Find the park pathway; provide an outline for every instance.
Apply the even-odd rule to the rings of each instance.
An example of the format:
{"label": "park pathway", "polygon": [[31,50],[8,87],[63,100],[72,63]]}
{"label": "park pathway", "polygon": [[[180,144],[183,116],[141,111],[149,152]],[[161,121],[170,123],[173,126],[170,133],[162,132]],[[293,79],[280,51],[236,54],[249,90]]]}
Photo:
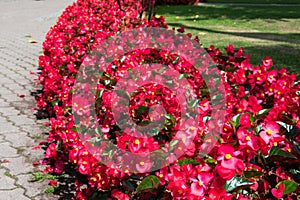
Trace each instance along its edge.
{"label": "park pathway", "polygon": [[[34,116],[35,98],[29,94],[35,91],[34,81],[33,80],[37,75],[37,69],[38,57],[41,53],[42,45],[45,35],[52,25],[54,25],[58,16],[66,6],[72,3],[72,0],[0,0],[0,200],[26,200],[33,199],[37,200],[56,199],[58,198],[52,195],[47,195],[44,193],[47,183],[36,182],[32,183],[27,181],[33,176],[29,173],[35,170],[31,163],[42,157],[42,150],[33,151],[31,148],[38,144],[43,131],[46,131],[43,125],[45,121],[39,120]],[[29,72],[36,73],[33,75]]]}

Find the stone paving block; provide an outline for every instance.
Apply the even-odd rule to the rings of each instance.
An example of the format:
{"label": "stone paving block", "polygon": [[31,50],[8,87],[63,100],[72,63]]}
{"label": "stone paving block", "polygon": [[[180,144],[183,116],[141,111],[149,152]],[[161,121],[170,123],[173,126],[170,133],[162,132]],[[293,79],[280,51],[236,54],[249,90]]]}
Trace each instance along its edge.
{"label": "stone paving block", "polygon": [[5,135],[5,140],[6,140],[10,142],[11,142],[13,147],[21,147],[30,146],[34,146],[36,145],[33,140],[29,137],[28,138],[27,133],[24,133],[20,132],[18,133],[10,133]]}
{"label": "stone paving block", "polygon": [[[23,189],[19,188],[16,189],[7,191],[1,191],[0,194],[0,199],[3,200],[30,200],[29,198],[23,195],[24,191]],[[42,200],[41,198],[40,200]]]}
{"label": "stone paving block", "polygon": [[5,169],[1,168],[0,171],[0,193],[2,192],[1,190],[7,190],[16,188],[15,184],[14,186],[15,180],[12,178],[8,176],[10,176],[9,171],[8,173]]}
{"label": "stone paving block", "polygon": [[9,120],[13,123],[18,126],[25,125],[29,125],[37,123],[33,120],[24,115],[19,115],[17,116],[8,116]]}
{"label": "stone paving block", "polygon": [[5,95],[5,94],[1,96],[2,99],[6,99],[4,100],[9,103],[11,102],[15,102],[20,100],[20,98],[17,94]]}
{"label": "stone paving block", "polygon": [[2,107],[9,107],[10,106],[8,102],[7,102],[3,99],[1,97],[3,95],[0,95],[0,110]]}
{"label": "stone paving block", "polygon": [[12,132],[15,132],[20,130],[20,129],[12,124],[13,123],[7,122],[3,122],[5,123],[0,123],[0,134],[4,134],[2,135],[8,134]]}
{"label": "stone paving block", "polygon": [[5,108],[0,108],[0,113],[4,116],[13,116],[11,115],[15,116],[20,114],[20,111],[14,108],[10,107],[3,107]]}
{"label": "stone paving block", "polygon": [[18,180],[16,182],[17,184],[22,185],[22,187],[26,189],[25,194],[26,196],[33,197],[38,195],[43,192],[45,192],[39,187],[41,186],[41,182],[37,181],[38,182],[30,182],[28,181],[32,178],[32,174],[25,174],[23,175],[18,175]]}
{"label": "stone paving block", "polygon": [[8,158],[6,159],[10,162],[4,163],[1,165],[9,169],[11,174],[15,176],[21,174],[25,174],[31,171],[32,171],[32,164],[26,162],[26,158],[19,156],[21,157],[13,158]]}
{"label": "stone paving block", "polygon": [[11,158],[19,156],[16,149],[15,149],[10,146],[11,144],[7,142],[3,142],[5,143],[1,143],[0,148],[0,159],[7,158]]}
{"label": "stone paving block", "polygon": [[1,96],[5,94],[6,95],[7,94],[12,95],[10,94],[14,94],[12,91],[2,86],[1,88],[0,86],[0,94]]}

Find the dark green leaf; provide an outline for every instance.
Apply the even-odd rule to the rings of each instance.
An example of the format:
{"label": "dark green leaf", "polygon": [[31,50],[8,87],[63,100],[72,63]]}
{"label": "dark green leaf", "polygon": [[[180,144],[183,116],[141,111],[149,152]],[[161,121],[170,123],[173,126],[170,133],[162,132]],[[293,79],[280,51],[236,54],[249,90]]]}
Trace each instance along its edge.
{"label": "dark green leaf", "polygon": [[135,110],[140,111],[148,111],[149,109],[149,107],[145,106],[140,106]]}
{"label": "dark green leaf", "polygon": [[233,123],[234,121],[234,126],[237,127],[240,125],[240,117],[242,113],[240,113],[236,115],[232,118]]}
{"label": "dark green leaf", "polygon": [[175,122],[175,117],[169,114],[165,114],[166,119],[170,121],[174,124]]}
{"label": "dark green leaf", "polygon": [[103,94],[104,90],[105,89],[100,89],[102,90],[97,91],[97,98],[101,98]]}
{"label": "dark green leaf", "polygon": [[295,150],[298,154],[299,156],[300,154],[300,144],[295,141],[293,141],[293,145]]}
{"label": "dark green leaf", "polygon": [[262,129],[262,125],[261,124],[259,125],[255,128],[255,132],[258,134]]}
{"label": "dark green leaf", "polygon": [[199,101],[201,100],[198,99],[193,99],[195,100],[191,100],[189,103],[189,107],[195,108],[196,107],[199,105]]}
{"label": "dark green leaf", "polygon": [[260,176],[264,173],[257,171],[243,171],[243,176],[245,176],[247,178],[251,178],[256,176]]}
{"label": "dark green leaf", "polygon": [[200,163],[192,159],[183,159],[178,161],[178,165],[181,166],[184,164],[187,164],[185,165],[190,164],[198,164]]}
{"label": "dark green leaf", "polygon": [[300,171],[295,169],[291,169],[289,172],[295,175],[298,174],[300,174]]}
{"label": "dark green leaf", "polygon": [[178,55],[176,58],[172,63],[174,65],[176,65],[178,62],[180,58]]}
{"label": "dark green leaf", "polygon": [[125,180],[122,182],[123,188],[124,186],[126,190],[134,191],[135,189],[135,188],[131,182],[127,180]]}
{"label": "dark green leaf", "polygon": [[297,189],[297,183],[292,181],[286,180],[284,181],[282,181],[277,184],[277,188],[279,184],[283,184],[285,185],[284,194],[285,196],[285,194],[289,194],[293,192]]}
{"label": "dark green leaf", "polygon": [[140,183],[136,189],[136,192],[140,192],[145,190],[149,191],[150,189],[150,191],[156,188],[160,182],[159,178],[153,175],[150,175],[143,179],[141,183]]}
{"label": "dark green leaf", "polygon": [[296,159],[296,157],[292,154],[285,151],[277,147],[275,147],[273,146],[271,150],[270,150],[268,155],[267,158],[274,156],[277,156],[289,158]]}
{"label": "dark green leaf", "polygon": [[242,188],[247,187],[253,184],[254,183],[245,178],[241,177],[233,177],[231,180],[227,181],[226,182],[224,186],[225,190],[228,192],[236,191],[237,190]]}
{"label": "dark green leaf", "polygon": [[269,111],[272,109],[264,109],[259,111],[258,110],[257,115],[261,115],[269,113]]}
{"label": "dark green leaf", "polygon": [[292,138],[297,136],[299,132],[298,128],[296,126],[290,125],[280,121],[277,121],[277,123],[286,129],[289,134],[288,136],[290,136]]}

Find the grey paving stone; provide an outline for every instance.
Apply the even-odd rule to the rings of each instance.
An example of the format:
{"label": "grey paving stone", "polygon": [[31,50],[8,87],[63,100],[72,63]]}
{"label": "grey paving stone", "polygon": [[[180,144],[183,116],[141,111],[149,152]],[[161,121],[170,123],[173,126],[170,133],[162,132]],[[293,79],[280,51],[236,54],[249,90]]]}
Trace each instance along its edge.
{"label": "grey paving stone", "polygon": [[32,171],[32,164],[26,162],[26,158],[22,157],[18,157],[16,158],[10,158],[6,159],[10,162],[4,163],[2,163],[2,166],[7,168],[9,169],[11,174],[15,176],[20,174],[24,174],[29,172]]}
{"label": "grey paving stone", "polygon": [[26,196],[33,197],[38,195],[44,191],[40,188],[41,184],[39,181],[35,182],[30,182],[28,181],[32,178],[32,174],[25,174],[23,175],[18,175],[18,180],[16,182],[17,184],[22,185],[22,187],[26,189],[25,194]]}
{"label": "grey paving stone", "polygon": [[15,149],[10,146],[11,144],[7,142],[3,142],[5,143],[1,143],[0,148],[0,159],[7,158],[11,158],[19,156],[16,149]]}
{"label": "grey paving stone", "polygon": [[0,108],[0,113],[4,116],[16,116],[20,114],[20,111],[12,107],[2,107],[4,108]]}
{"label": "grey paving stone", "polygon": [[28,138],[27,133],[24,133],[21,132],[17,133],[10,133],[5,135],[5,140],[6,140],[10,142],[11,142],[13,147],[23,147],[34,146],[35,144],[33,140],[29,137]]}
{"label": "grey paving stone", "polygon": [[11,123],[10,122],[6,122],[4,123],[0,123],[0,134],[4,134],[2,135],[8,134],[12,132],[15,132],[20,130],[19,128],[15,126]]}
{"label": "grey paving stone", "polygon": [[25,125],[35,124],[36,122],[33,120],[24,115],[20,115],[16,116],[8,116],[10,121],[13,121],[11,122],[18,126]]}
{"label": "grey paving stone", "polygon": [[24,191],[23,189],[19,188],[16,189],[7,191],[1,191],[0,194],[0,199],[3,200],[30,200],[29,198],[23,195]]}
{"label": "grey paving stone", "polygon": [[[9,171],[8,173],[5,169],[1,168],[3,169],[0,169],[0,190],[6,190],[13,189],[17,187],[13,184],[15,184],[15,180],[12,178],[8,176],[10,176]],[[1,194],[1,191],[0,192]]]}

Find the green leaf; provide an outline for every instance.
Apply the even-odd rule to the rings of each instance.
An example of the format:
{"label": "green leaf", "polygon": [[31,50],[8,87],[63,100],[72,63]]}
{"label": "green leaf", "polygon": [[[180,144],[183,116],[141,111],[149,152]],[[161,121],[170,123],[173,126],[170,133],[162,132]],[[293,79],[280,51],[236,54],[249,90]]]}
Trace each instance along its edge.
{"label": "green leaf", "polygon": [[236,115],[232,118],[232,120],[234,123],[234,127],[238,127],[240,124],[240,116],[243,114],[241,113],[240,113]]}
{"label": "green leaf", "polygon": [[194,108],[198,106],[200,101],[199,99],[193,99],[195,100],[191,100],[189,103],[189,107],[190,107]]}
{"label": "green leaf", "polygon": [[262,125],[261,124],[259,125],[255,128],[255,132],[258,134],[262,129]]}
{"label": "green leaf", "polygon": [[187,165],[188,164],[198,164],[200,163],[192,159],[183,159],[178,161],[178,165],[181,166],[185,164]]}
{"label": "green leaf", "polygon": [[141,183],[140,183],[136,189],[136,192],[139,192],[147,190],[148,191],[150,190],[151,191],[156,188],[157,188],[157,187],[160,182],[159,178],[153,175],[150,175],[143,179]]}
{"label": "green leaf", "polygon": [[290,125],[280,121],[277,121],[277,123],[286,129],[289,134],[288,136],[292,137],[292,138],[297,136],[299,132],[297,127],[292,125]]}
{"label": "green leaf", "polygon": [[172,63],[174,65],[176,65],[178,62],[180,58],[178,55],[176,58]]}
{"label": "green leaf", "polygon": [[298,186],[296,182],[291,181],[287,180],[283,181],[282,181],[277,184],[276,187],[278,187],[278,185],[283,184],[285,185],[284,194],[285,196],[285,194],[289,194],[293,192],[297,189],[297,185]]}
{"label": "green leaf", "polygon": [[205,158],[205,163],[212,164],[217,164],[217,161],[211,157],[209,156],[207,156],[206,160]]}
{"label": "green leaf", "polygon": [[55,189],[55,187],[51,186],[47,188],[46,189],[45,191],[47,194],[54,193]]}
{"label": "green leaf", "polygon": [[97,93],[97,98],[102,98],[102,97],[104,90],[105,89],[100,89],[102,90],[98,90]]}
{"label": "green leaf", "polygon": [[179,142],[179,140],[172,140],[170,143],[170,147],[172,147],[176,146]]}
{"label": "green leaf", "polygon": [[185,77],[185,74],[180,74],[178,77],[179,80]]}
{"label": "green leaf", "polygon": [[299,156],[300,154],[300,144],[295,141],[293,141],[293,145],[295,150],[298,154]]}
{"label": "green leaf", "polygon": [[273,146],[271,150],[270,150],[268,155],[267,158],[274,156],[286,157],[287,158],[296,159],[296,157],[292,154],[285,151],[277,147],[275,147]]}
{"label": "green leaf", "polygon": [[176,120],[175,117],[169,114],[165,114],[166,119],[170,121],[171,121],[172,124],[174,124]]}
{"label": "green leaf", "polygon": [[300,171],[295,169],[292,169],[289,171],[290,173],[295,175],[300,174]]}
{"label": "green leaf", "polygon": [[148,111],[149,109],[149,107],[145,106],[140,106],[135,110],[140,111]]}
{"label": "green leaf", "polygon": [[227,181],[226,182],[224,186],[225,190],[228,192],[236,191],[237,190],[242,188],[247,187],[253,184],[254,183],[245,178],[241,177],[233,177],[231,180]]}
{"label": "green leaf", "polygon": [[261,115],[269,113],[269,111],[272,109],[264,109],[259,111],[258,110],[257,115]]}
{"label": "green leaf", "polygon": [[257,171],[243,171],[243,176],[247,178],[252,178],[253,177],[260,176],[264,173]]}

